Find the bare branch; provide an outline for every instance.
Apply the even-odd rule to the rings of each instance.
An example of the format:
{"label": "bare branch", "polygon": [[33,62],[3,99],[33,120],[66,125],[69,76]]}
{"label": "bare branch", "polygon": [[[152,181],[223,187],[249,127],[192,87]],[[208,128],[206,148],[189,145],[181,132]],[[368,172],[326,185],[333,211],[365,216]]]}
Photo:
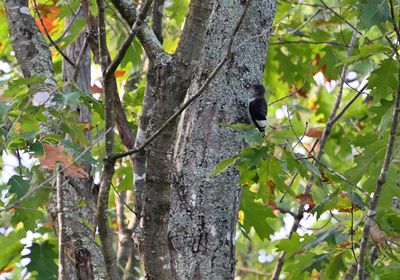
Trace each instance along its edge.
{"label": "bare branch", "polygon": [[75,83],[77,79],[79,71],[80,65],[81,62],[83,58],[87,48],[88,44],[88,34],[86,34],[85,37],[84,42],[81,49],[79,54],[75,62],[74,70],[72,76],[72,81]]}
{"label": "bare branch", "polygon": [[50,35],[46,27],[42,18],[39,10],[37,6],[36,0],[33,0],[35,12],[36,12],[38,16],[41,23],[43,29],[52,46],[54,46],[56,49],[71,66],[75,67],[75,63],[65,54],[63,52],[58,45],[54,41]]}
{"label": "bare branch", "polygon": [[114,140],[114,134],[113,130],[114,126],[114,102],[115,94],[111,77],[112,76],[105,76],[106,70],[109,65],[110,59],[106,39],[105,13],[104,0],[97,0],[98,14],[100,58],[101,66],[103,74],[105,114],[105,125],[107,132],[105,136],[105,147],[106,157],[104,161],[103,171],[101,183],[98,196],[97,207],[97,221],[100,240],[109,280],[118,280],[119,278],[116,262],[116,256],[113,247],[112,232],[108,225],[108,203],[110,188],[115,169],[114,168],[115,161],[109,159],[113,152]]}
{"label": "bare branch", "polygon": [[[344,85],[345,78],[347,74],[348,65],[346,63],[343,67],[341,77],[342,77],[340,86],[336,100],[320,141],[320,148],[316,157],[313,157],[317,164],[321,164],[320,160],[324,152],[324,148],[327,140],[329,136],[333,125],[333,121],[339,108],[341,102]],[[284,263],[285,261],[286,251],[282,251],[280,255],[271,280],[278,280]],[[289,238],[291,238],[292,234],[297,231],[299,225],[304,213],[304,205],[301,205],[298,210],[298,214],[296,217],[289,234]],[[350,57],[354,48],[355,43],[357,36],[358,31],[354,28],[353,34],[349,48],[347,52],[347,56]],[[311,176],[310,180],[305,189],[304,193],[307,194],[311,192],[311,188],[312,186],[311,182],[314,178],[314,176]],[[325,3],[321,0],[319,0],[323,3]],[[343,175],[341,178],[343,179]]]}
{"label": "bare branch", "polygon": [[154,0],[153,10],[152,17],[152,28],[160,43],[162,44],[163,40],[162,33],[163,13],[164,0]]}
{"label": "bare branch", "polygon": [[[334,14],[347,24],[349,26],[354,30],[352,31],[354,31],[360,35],[362,35],[362,33],[352,24],[348,21],[341,15],[337,13],[334,9],[330,7],[322,0],[319,1],[323,4],[323,6]],[[368,37],[367,40],[369,41]]]}
{"label": "bare branch", "polygon": [[400,38],[400,31],[398,25],[397,25],[395,16],[394,12],[394,8],[393,1],[391,0],[389,0],[390,8],[390,10],[393,26],[397,36],[397,38]]}
{"label": "bare branch", "polygon": [[268,106],[270,106],[274,104],[282,101],[288,98],[290,98],[294,96],[298,91],[295,91],[291,93],[290,94],[278,99],[273,101],[268,104]]}
{"label": "bare branch", "polygon": [[[382,190],[387,178],[387,174],[393,157],[393,153],[396,136],[398,128],[400,111],[400,83],[398,86],[397,93],[395,99],[395,107],[393,108],[393,112],[392,121],[388,143],[384,159],[380,173],[376,183],[374,194],[371,201],[369,209],[367,215],[367,219],[363,231],[363,235],[360,247],[359,260],[357,268],[357,274],[359,280],[363,280],[365,271],[365,262],[367,255],[367,248],[370,230],[371,226],[373,222],[373,219],[376,214],[376,209]],[[400,79],[400,69],[397,77]]]}
{"label": "bare branch", "polygon": [[275,45],[294,44],[320,44],[333,45],[337,46],[348,47],[348,45],[344,43],[342,43],[335,41],[318,41],[300,40],[293,40],[295,41],[287,40],[283,40],[279,39],[279,42],[271,42],[270,45]]}
{"label": "bare branch", "polygon": [[66,280],[65,269],[65,237],[64,218],[63,213],[64,209],[63,194],[63,189],[67,183],[64,181],[64,177],[61,173],[57,173],[56,190],[57,211],[58,229],[59,234],[58,235],[58,257],[59,261],[58,270],[58,280]]}
{"label": "bare branch", "polygon": [[58,39],[54,40],[54,43],[57,44],[64,38],[69,31],[73,25],[76,19],[80,13],[80,9],[82,8],[82,4],[81,6],[80,4],[76,12],[72,12],[73,15],[70,21],[67,26],[64,30],[62,34],[60,35]]}
{"label": "bare branch", "polygon": [[[141,24],[137,34],[138,38],[145,50],[150,60],[155,61],[168,55],[164,50],[153,30],[146,24]],[[137,16],[137,12],[135,7],[131,1],[111,0],[113,4],[117,9],[122,16],[130,26],[133,26],[136,20]]]}
{"label": "bare branch", "polygon": [[141,25],[145,19],[148,11],[153,1],[154,0],[147,0],[142,10],[138,16],[133,24],[128,36],[124,41],[122,45],[120,50],[114,59],[107,67],[103,72],[104,79],[108,79],[115,71],[121,62],[127,51],[132,41],[136,35]]}
{"label": "bare branch", "polygon": [[356,94],[342,109],[334,118],[332,121],[332,124],[336,123],[343,115],[351,105],[355,102],[358,97],[362,95],[365,89],[367,88],[368,84],[367,82]]}

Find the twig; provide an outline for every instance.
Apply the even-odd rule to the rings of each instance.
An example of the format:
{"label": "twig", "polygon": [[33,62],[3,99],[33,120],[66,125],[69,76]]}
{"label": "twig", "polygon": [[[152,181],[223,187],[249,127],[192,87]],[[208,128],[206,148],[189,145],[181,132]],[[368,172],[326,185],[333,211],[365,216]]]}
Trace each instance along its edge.
{"label": "twig", "polygon": [[111,76],[107,77],[104,75],[105,71],[109,64],[110,59],[107,45],[106,36],[105,13],[104,0],[97,0],[98,12],[99,38],[100,58],[101,66],[103,74],[105,114],[105,125],[107,132],[105,136],[105,148],[106,156],[104,160],[103,173],[98,196],[97,207],[97,219],[98,229],[102,251],[106,267],[107,274],[107,278],[111,280],[118,280],[119,278],[116,262],[116,256],[113,247],[113,235],[108,225],[108,203],[110,188],[115,169],[114,168],[115,161],[109,159],[113,152],[114,140],[114,134],[113,130],[114,126],[114,94]]}
{"label": "twig", "polygon": [[103,71],[103,75],[104,79],[106,79],[110,77],[115,71],[121,62],[125,55],[132,41],[135,37],[140,27],[140,26],[146,17],[148,11],[153,1],[154,0],[147,0],[142,10],[138,16],[137,17],[129,33],[127,38],[124,41],[119,52],[118,53],[111,63]]}
{"label": "twig", "polygon": [[226,53],[222,60],[218,64],[204,83],[194,95],[188,99],[185,103],[181,105],[178,109],[171,117],[167,119],[161,127],[152,135],[148,138],[146,140],[143,144],[136,148],[128,150],[125,152],[113,155],[110,159],[114,161],[118,159],[141,151],[145,148],[160,134],[168,127],[170,123],[176,119],[189,105],[204,93],[210,83],[213,79],[219,72],[226,62],[233,56],[234,52],[232,49],[233,43],[240,26],[251,2],[251,0],[248,0],[244,10],[233,32],[228,45]]}
{"label": "twig", "polygon": [[263,272],[256,269],[245,267],[238,267],[237,269],[242,273],[247,273],[245,274],[249,273],[261,276],[267,277],[270,275],[268,274]]}
{"label": "twig", "polygon": [[[321,164],[320,160],[324,152],[324,148],[328,137],[329,137],[333,124],[333,121],[335,117],[341,101],[344,84],[344,78],[342,78],[337,98],[330,115],[326,126],[320,140],[320,148],[316,157],[312,156],[317,164]],[[271,280],[278,280],[284,263],[285,261],[286,251],[282,251],[280,255]],[[293,233],[297,231],[304,213],[304,205],[300,205],[298,210],[298,214],[295,219],[289,234],[289,240]],[[358,32],[357,29],[353,28],[354,30],[348,51],[347,52],[347,56],[350,57],[353,51]],[[315,176],[311,175],[309,182],[306,186],[304,193],[306,194],[310,193],[312,185],[311,180],[312,182]],[[347,77],[347,72],[348,66],[346,63],[343,67],[341,77]],[[325,3],[321,0],[320,1],[324,4]]]}
{"label": "twig", "polygon": [[123,198],[114,185],[115,184],[111,184],[112,187],[115,192],[121,201],[122,203],[123,201],[124,206],[128,208],[127,209],[137,216],[137,214],[126,202],[124,198],[123,200]]}
{"label": "twig", "polygon": [[58,39],[54,40],[54,43],[57,44],[62,40],[69,31],[70,29],[73,25],[79,13],[81,8],[82,8],[82,5],[80,4],[76,12],[72,12],[73,15],[68,25],[64,30],[62,34],[60,35]]}
{"label": "twig", "polygon": [[[323,4],[323,6],[334,14],[338,17],[353,29],[353,31],[357,32],[360,36],[361,35],[363,34],[352,24],[348,21],[342,16],[335,11],[335,10],[330,7],[322,0],[319,1]],[[367,40],[369,41],[368,37]]]}
{"label": "twig", "polygon": [[57,209],[58,231],[58,257],[59,261],[58,270],[58,280],[66,280],[65,269],[65,238],[64,217],[63,213],[64,209],[64,200],[63,202],[64,197],[63,192],[64,194],[64,186],[66,183],[64,180],[64,176],[59,172],[57,173],[56,188],[56,195]]}
{"label": "twig", "polygon": [[299,26],[296,28],[287,32],[286,34],[292,34],[300,30],[310,22],[311,22],[311,20],[315,17],[322,11],[321,9],[317,9],[317,11],[310,17]]}
{"label": "twig", "polygon": [[0,208],[0,212],[3,212],[13,208],[17,208],[18,205],[37,191],[43,187],[48,183],[56,178],[58,174],[63,172],[78,161],[81,158],[98,142],[102,139],[107,132],[108,131],[106,131],[93,141],[90,146],[89,146],[81,153],[76,157],[73,159],[74,160],[63,167],[63,168],[35,187],[31,190],[26,193],[26,194],[16,201],[15,200],[14,204],[3,208]]}
{"label": "twig", "polygon": [[[288,188],[290,189],[299,173],[297,172],[296,172],[293,177],[290,183],[289,182]],[[284,198],[287,193],[287,192],[286,190],[280,199],[279,201],[281,204]]]}
{"label": "twig", "polygon": [[271,42],[270,45],[274,45],[291,44],[320,44],[333,45],[345,47],[348,47],[348,45],[344,43],[342,43],[335,41],[318,41],[300,40],[283,40],[277,39],[280,41],[278,42]]}
{"label": "twig", "polygon": [[[342,70],[341,77],[341,81],[337,97],[331,113],[330,115],[322,136],[320,140],[320,148],[317,155],[317,159],[320,160],[324,152],[325,145],[328,138],[330,134],[332,128],[335,122],[334,121],[342,99],[342,93],[343,93],[345,77],[347,76],[348,67],[348,63],[345,63]],[[355,43],[357,36],[357,31],[354,31],[353,34],[347,54],[347,57],[350,57],[353,51],[355,44]]]}
{"label": "twig", "polygon": [[355,102],[358,97],[362,95],[365,89],[367,88],[368,84],[367,82],[357,93],[342,109],[334,118],[332,121],[332,123],[336,123],[343,115],[351,105]]}
{"label": "twig", "polygon": [[0,151],[4,151],[3,150],[5,147],[14,127],[20,119],[21,118],[23,114],[31,103],[32,99],[32,97],[30,97],[24,105],[22,109],[18,115],[12,123],[5,137],[4,138],[2,146],[0,147]]}
{"label": "twig", "polygon": [[80,64],[86,51],[88,44],[88,34],[86,34],[85,37],[82,47],[77,58],[75,62],[74,70],[72,76],[72,81],[75,83],[77,79],[80,66]]}
{"label": "twig", "polygon": [[284,100],[285,99],[289,98],[295,95],[298,91],[295,91],[291,93],[290,94],[283,97],[279,99],[275,100],[268,104],[268,106],[270,106],[274,104]]}
{"label": "twig", "polygon": [[75,67],[75,65],[69,57],[65,54],[63,52],[59,47],[53,40],[50,35],[45,25],[37,6],[36,0],[33,0],[35,12],[36,12],[38,16],[44,31],[45,31],[45,33],[50,42],[63,57],[71,66]]}
{"label": "twig", "polygon": [[[400,83],[398,86],[397,93],[395,99],[395,106],[393,110],[393,114],[391,127],[390,131],[389,140],[386,151],[383,164],[377,181],[375,189],[367,215],[367,220],[364,226],[363,235],[360,247],[359,260],[357,268],[358,279],[363,280],[365,271],[365,262],[367,255],[367,248],[370,230],[373,219],[376,214],[376,208],[384,185],[386,181],[387,173],[393,156],[393,152],[395,140],[398,128],[400,111]],[[398,74],[398,79],[400,79],[400,70]],[[399,60],[398,63],[400,64]]]}
{"label": "twig", "polygon": [[394,8],[393,1],[391,0],[389,0],[390,9],[391,17],[393,22],[393,26],[395,31],[397,35],[397,38],[400,38],[400,31],[398,25],[397,26],[394,12]]}

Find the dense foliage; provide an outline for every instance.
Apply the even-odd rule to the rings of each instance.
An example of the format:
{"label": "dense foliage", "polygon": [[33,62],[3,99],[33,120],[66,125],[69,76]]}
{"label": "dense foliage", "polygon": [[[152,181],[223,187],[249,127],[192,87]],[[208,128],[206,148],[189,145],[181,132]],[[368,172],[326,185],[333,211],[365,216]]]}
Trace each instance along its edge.
{"label": "dense foliage", "polygon": [[[316,0],[297,1],[284,0],[279,2],[269,49],[266,59],[264,80],[269,105],[267,133],[265,139],[251,126],[244,124],[231,125],[235,129],[240,130],[247,145],[240,154],[219,164],[210,177],[233,165],[240,171],[240,182],[243,187],[236,244],[238,279],[263,279],[271,277],[281,252],[286,252],[282,273],[285,279],[338,279],[346,274],[359,257],[363,230],[372,195],[375,191],[389,141],[399,77],[398,39],[399,1],[373,0],[356,1]],[[44,107],[33,106],[29,86],[41,79],[23,79],[15,60],[9,40],[6,21],[0,22],[0,152],[4,155],[0,160],[1,171],[0,184],[0,249],[0,279],[21,279],[28,274],[37,279],[55,279],[57,274],[57,239],[46,211],[52,180],[45,181],[43,166],[58,169],[60,164],[71,165],[66,171],[75,176],[84,176],[83,163],[91,164],[95,173],[102,170],[104,121],[101,84],[94,76],[92,92],[58,89],[51,98],[57,109],[49,111]],[[396,140],[390,164],[371,228],[372,245],[378,248],[378,256],[367,261],[366,268],[372,279],[395,279],[399,272],[400,192],[398,149],[400,143]],[[139,42],[134,41],[117,72],[117,81],[123,95],[123,103],[133,133],[136,129],[146,82],[145,58]],[[48,32],[63,50],[75,40],[86,23],[78,19],[65,36],[63,17],[70,16],[81,1],[73,0],[67,4],[62,1],[39,1],[37,10],[31,9],[42,32],[43,27],[37,15],[39,11]],[[176,48],[189,0],[173,0],[165,2],[164,48],[171,52]],[[114,179],[115,188],[110,197],[110,222],[116,230],[115,197],[119,192],[128,191],[132,184],[133,172],[127,160],[118,163]],[[106,9],[111,57],[118,51],[129,28],[111,6]],[[83,102],[93,113],[93,123],[77,123],[73,106]],[[52,47],[55,74],[60,85],[62,56]],[[56,134],[44,134],[42,124],[51,121],[59,128]],[[332,128],[322,149],[319,142],[330,119]],[[94,143],[90,146],[83,133],[92,130]],[[291,223],[303,217],[297,231],[291,232]],[[117,137],[116,151],[124,151]],[[96,4],[92,1],[91,12],[96,15]],[[4,18],[4,9],[0,5],[0,12]],[[333,108],[338,109],[332,119]],[[342,97],[337,107],[338,96]]]}

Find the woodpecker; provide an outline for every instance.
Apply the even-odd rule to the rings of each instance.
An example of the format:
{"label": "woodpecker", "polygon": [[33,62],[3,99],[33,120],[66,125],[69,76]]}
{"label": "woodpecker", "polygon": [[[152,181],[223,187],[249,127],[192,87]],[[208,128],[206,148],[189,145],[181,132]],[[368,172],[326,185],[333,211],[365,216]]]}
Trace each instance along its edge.
{"label": "woodpecker", "polygon": [[265,94],[265,89],[263,85],[259,84],[252,86],[254,93],[249,99],[248,106],[248,110],[249,118],[254,126],[262,133],[264,133],[267,123],[267,109],[268,111],[267,105],[264,94]]}

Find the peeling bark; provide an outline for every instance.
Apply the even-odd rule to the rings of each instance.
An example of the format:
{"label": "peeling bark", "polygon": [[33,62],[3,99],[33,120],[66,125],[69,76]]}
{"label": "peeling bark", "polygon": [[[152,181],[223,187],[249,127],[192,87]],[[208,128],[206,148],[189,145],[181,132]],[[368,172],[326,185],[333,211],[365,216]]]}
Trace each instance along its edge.
{"label": "peeling bark", "polygon": [[[174,157],[177,171],[172,186],[169,237],[174,279],[234,279],[234,247],[235,229],[241,189],[238,183],[238,173],[230,168],[223,174],[211,178],[206,175],[221,161],[239,152],[241,148],[240,134],[232,129],[220,126],[220,123],[230,124],[246,122],[246,105],[251,85],[258,83],[262,77],[269,36],[275,11],[276,0],[256,0],[252,2],[236,37],[234,47],[235,54],[211,83],[205,94],[184,112],[178,130],[178,136]],[[211,19],[206,34],[206,41],[196,74],[189,89],[187,98],[195,93],[225,54],[225,49],[235,26],[244,8],[243,1],[215,1]],[[266,36],[257,36],[266,31]],[[247,42],[236,49],[235,46]]]}

